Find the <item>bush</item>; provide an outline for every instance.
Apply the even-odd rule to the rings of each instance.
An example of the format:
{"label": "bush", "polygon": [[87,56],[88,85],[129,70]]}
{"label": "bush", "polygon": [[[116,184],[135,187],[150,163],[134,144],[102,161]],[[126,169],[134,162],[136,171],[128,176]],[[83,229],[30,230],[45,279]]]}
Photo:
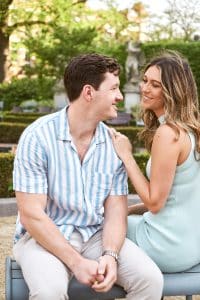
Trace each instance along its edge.
{"label": "bush", "polygon": [[41,79],[35,78],[24,78],[22,79],[14,79],[9,83],[4,83],[0,84],[0,97],[1,101],[4,101],[4,110],[11,110],[14,105],[19,106],[21,102],[25,101],[29,99],[35,99],[36,101],[48,99],[50,98],[53,99],[53,87],[55,83],[55,80],[50,79],[46,78]]}
{"label": "bush", "polygon": [[46,115],[44,113],[34,112],[21,112],[17,113],[9,111],[4,111],[4,116],[13,116],[20,117],[18,116],[22,117],[22,116],[26,118],[27,116],[27,118],[30,117],[34,117],[38,118],[38,117]]}
{"label": "bush", "polygon": [[12,197],[14,196],[14,192],[12,190],[12,173],[13,165],[14,155],[9,153],[0,153],[0,197]]}
{"label": "bush", "polygon": [[19,138],[21,135],[23,131],[27,126],[27,124],[19,123],[12,123],[0,122],[0,143],[18,143]]}
{"label": "bush", "polygon": [[[147,153],[136,153],[138,154],[133,154],[134,157],[143,174],[146,176],[146,165],[149,158],[149,154]],[[135,194],[136,192],[134,187],[130,181],[130,179],[128,179],[128,183],[129,191],[130,194]]]}
{"label": "bush", "polygon": [[137,149],[135,148],[142,147],[142,148],[144,147],[144,143],[143,142],[139,140],[138,135],[142,128],[143,127],[135,127],[125,126],[123,127],[117,127],[116,130],[117,130],[128,137],[133,147],[133,152]]}
{"label": "bush", "polygon": [[[15,194],[12,190],[12,173],[13,167],[14,155],[9,153],[0,153],[0,164],[1,168],[0,177],[0,198],[5,197],[11,197]],[[142,154],[134,154],[134,156],[139,166],[143,173],[144,175],[145,173],[145,168],[149,155],[144,153]],[[135,193],[135,190],[130,181],[128,181],[129,187],[129,193]]]}
{"label": "bush", "polygon": [[24,123],[29,124],[36,120],[36,119],[41,116],[37,115],[39,116],[25,116],[27,117],[19,115],[18,116],[12,115],[4,115],[3,120],[4,122],[9,123],[7,122],[12,123]]}

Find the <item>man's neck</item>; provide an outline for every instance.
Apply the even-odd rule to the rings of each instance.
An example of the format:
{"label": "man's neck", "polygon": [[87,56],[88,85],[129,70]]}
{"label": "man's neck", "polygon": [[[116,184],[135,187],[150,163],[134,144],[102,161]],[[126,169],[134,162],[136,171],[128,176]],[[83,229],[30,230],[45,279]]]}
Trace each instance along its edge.
{"label": "man's neck", "polygon": [[80,105],[75,105],[75,103],[74,103],[68,107],[68,119],[70,131],[71,136],[77,140],[87,140],[92,138],[95,132],[98,122],[93,118],[89,112],[80,107]]}
{"label": "man's neck", "polygon": [[72,105],[68,107],[68,119],[70,131],[73,141],[75,145],[81,162],[82,162],[88,150],[91,143],[93,137],[95,133],[96,127],[98,124],[98,122],[95,122],[88,112],[83,109],[82,108],[80,112],[80,106]]}

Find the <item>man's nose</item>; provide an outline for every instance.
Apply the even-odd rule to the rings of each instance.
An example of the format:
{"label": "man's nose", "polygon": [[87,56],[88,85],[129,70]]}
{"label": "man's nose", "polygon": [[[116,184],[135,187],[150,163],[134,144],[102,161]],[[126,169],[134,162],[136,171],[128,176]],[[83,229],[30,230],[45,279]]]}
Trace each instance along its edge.
{"label": "man's nose", "polygon": [[119,91],[116,97],[116,100],[119,102],[124,100],[123,97],[123,96],[120,90]]}

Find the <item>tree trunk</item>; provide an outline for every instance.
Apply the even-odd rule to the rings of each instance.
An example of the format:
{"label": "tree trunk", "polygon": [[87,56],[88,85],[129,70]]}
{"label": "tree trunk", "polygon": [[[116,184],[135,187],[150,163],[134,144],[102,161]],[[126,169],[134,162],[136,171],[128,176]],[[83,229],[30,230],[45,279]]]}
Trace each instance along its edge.
{"label": "tree trunk", "polygon": [[0,28],[0,83],[2,83],[6,77],[8,71],[7,68],[7,59],[9,48],[9,36],[5,35],[3,31]]}

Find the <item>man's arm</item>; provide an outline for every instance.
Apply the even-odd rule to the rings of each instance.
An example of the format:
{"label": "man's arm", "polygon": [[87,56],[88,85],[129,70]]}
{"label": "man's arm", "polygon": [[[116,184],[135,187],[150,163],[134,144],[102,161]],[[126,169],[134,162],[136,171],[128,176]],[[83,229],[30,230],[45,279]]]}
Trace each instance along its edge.
{"label": "man's arm", "polygon": [[90,285],[95,282],[96,278],[98,263],[94,261],[83,258],[66,240],[53,222],[47,215],[45,211],[47,196],[43,194],[35,194],[19,192],[16,192],[17,203],[20,214],[20,221],[25,228],[34,239],[43,247],[48,251],[57,257],[66,265],[70,268],[78,280],[83,283]]}
{"label": "man's arm", "polygon": [[[127,196],[109,196],[105,202],[105,207],[104,205],[105,211],[104,210],[105,216],[102,241],[103,245],[103,250],[111,250],[115,252],[119,253],[120,250],[124,242],[126,234],[127,226]],[[105,274],[105,278],[103,282],[98,284],[93,285],[93,288],[97,291],[103,292],[107,291],[112,287],[115,282],[117,278],[117,262],[111,255],[105,255],[100,258],[99,262],[99,266],[98,270],[99,274]]]}

